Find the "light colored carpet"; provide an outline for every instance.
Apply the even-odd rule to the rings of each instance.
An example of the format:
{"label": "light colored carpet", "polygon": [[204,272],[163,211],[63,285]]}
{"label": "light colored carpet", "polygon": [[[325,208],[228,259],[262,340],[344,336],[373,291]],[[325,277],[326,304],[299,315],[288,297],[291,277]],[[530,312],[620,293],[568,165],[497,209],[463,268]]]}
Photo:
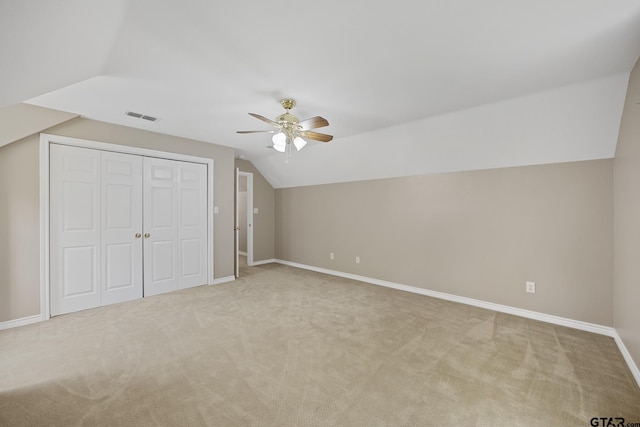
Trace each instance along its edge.
{"label": "light colored carpet", "polygon": [[592,417],[624,417],[627,422],[640,422],[640,391],[611,338],[281,265],[273,264],[243,269],[243,278],[223,285],[201,287],[57,317],[49,321],[0,332],[0,425],[17,426],[125,426],[129,425],[232,426],[588,426]]}

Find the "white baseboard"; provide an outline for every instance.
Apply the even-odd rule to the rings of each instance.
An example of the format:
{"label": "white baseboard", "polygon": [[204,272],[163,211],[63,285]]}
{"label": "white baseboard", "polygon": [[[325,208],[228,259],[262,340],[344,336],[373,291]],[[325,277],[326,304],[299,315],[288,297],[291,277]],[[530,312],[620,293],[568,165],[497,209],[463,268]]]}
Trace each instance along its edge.
{"label": "white baseboard", "polygon": [[474,299],[441,292],[401,284],[363,276],[282,260],[276,258],[275,262],[285,265],[309,270],[386,287],[441,299],[514,315],[581,330],[611,337],[613,337],[636,381],[640,387],[640,371],[617,332],[614,328],[567,318],[547,314]]}
{"label": "white baseboard", "polygon": [[39,322],[43,320],[41,315],[39,314],[37,315],[31,316],[18,319],[10,320],[11,321],[0,322],[0,330],[10,329],[11,328],[23,326]]}
{"label": "white baseboard", "polygon": [[213,281],[212,285],[216,285],[228,282],[233,281],[235,280],[235,276],[225,276],[227,277],[218,278]]}
{"label": "white baseboard", "polygon": [[255,266],[273,263],[277,262],[276,259],[271,258],[273,259],[268,259],[264,260],[254,261],[251,266]]}
{"label": "white baseboard", "polygon": [[640,370],[636,364],[628,350],[625,345],[622,339],[616,331],[614,337],[614,339],[620,351],[628,366],[638,385],[640,386]]}
{"label": "white baseboard", "polygon": [[401,284],[354,274],[321,268],[287,261],[281,260],[277,260],[278,263],[355,280],[432,297],[482,308],[555,324],[595,333],[612,337],[615,337],[615,330],[611,327],[604,326],[547,314],[513,307],[484,301],[426,289]]}

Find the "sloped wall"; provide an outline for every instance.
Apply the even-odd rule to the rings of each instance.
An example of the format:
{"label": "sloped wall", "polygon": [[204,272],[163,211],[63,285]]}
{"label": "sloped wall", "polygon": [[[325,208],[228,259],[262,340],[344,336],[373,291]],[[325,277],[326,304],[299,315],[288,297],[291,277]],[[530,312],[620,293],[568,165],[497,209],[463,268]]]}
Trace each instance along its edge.
{"label": "sloped wall", "polygon": [[631,74],[621,124],[614,166],[615,233],[614,238],[614,287],[613,291],[614,325],[634,360],[636,366],[640,366],[640,59]]}
{"label": "sloped wall", "polygon": [[79,116],[76,114],[55,110],[24,103],[21,103],[0,109],[0,147],[14,142],[32,135],[45,129],[72,119]]}

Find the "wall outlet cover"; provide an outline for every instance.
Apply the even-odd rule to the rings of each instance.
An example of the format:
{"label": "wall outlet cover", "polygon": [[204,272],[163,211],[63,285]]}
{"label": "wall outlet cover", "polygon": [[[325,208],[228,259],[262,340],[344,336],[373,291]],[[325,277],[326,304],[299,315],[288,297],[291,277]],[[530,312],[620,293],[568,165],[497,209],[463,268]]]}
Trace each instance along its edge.
{"label": "wall outlet cover", "polygon": [[536,291],[536,286],[535,282],[533,282],[527,281],[526,284],[526,289],[525,289],[527,293],[535,293]]}

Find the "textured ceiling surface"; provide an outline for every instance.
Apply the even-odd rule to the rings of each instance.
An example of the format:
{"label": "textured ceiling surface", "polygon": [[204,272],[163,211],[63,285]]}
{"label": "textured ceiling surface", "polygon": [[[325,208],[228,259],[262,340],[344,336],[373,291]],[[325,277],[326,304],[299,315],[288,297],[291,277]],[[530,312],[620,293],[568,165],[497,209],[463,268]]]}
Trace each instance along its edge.
{"label": "textured ceiling surface", "polygon": [[[90,1],[0,0],[0,106],[23,102],[76,113],[89,118],[229,146],[256,165],[275,187],[282,187],[399,175],[607,157],[615,147],[617,131],[628,75],[640,53],[640,2],[632,0],[505,1],[440,0],[379,2],[325,0],[321,2],[274,0],[268,2],[192,0],[96,0]],[[312,142],[285,165],[283,155],[268,148],[269,135],[238,135],[234,131],[266,129],[261,122],[247,115],[248,111],[273,118],[282,112],[278,99],[292,96],[299,103],[292,112],[302,119],[321,114],[332,124],[321,130],[336,137],[330,144]],[[159,118],[151,123],[124,115],[129,110]],[[600,138],[580,143],[584,134]],[[376,165],[375,170],[360,167],[364,163]]]}

